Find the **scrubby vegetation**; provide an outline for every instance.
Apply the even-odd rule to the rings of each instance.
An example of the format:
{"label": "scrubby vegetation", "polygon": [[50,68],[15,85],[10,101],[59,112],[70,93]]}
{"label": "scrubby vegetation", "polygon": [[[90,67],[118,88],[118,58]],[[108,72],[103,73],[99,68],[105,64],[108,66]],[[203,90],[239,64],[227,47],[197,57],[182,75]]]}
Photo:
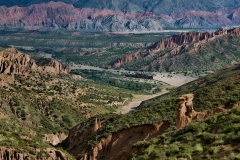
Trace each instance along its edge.
{"label": "scrubby vegetation", "polygon": [[90,80],[93,80],[95,84],[100,84],[112,86],[125,89],[132,91],[136,93],[143,94],[153,94],[161,91],[166,88],[172,88],[171,86],[159,81],[153,80],[140,79],[131,77],[126,77],[127,73],[124,73],[120,74],[119,72],[113,73],[112,72],[103,70],[104,71],[90,70],[85,69],[83,70],[72,70],[71,73],[76,74],[78,74]]}
{"label": "scrubby vegetation", "polygon": [[[146,67],[148,71],[180,72],[189,71],[199,74],[208,71],[215,71],[229,65],[233,63],[240,62],[239,47],[240,38],[237,36],[223,36],[207,43],[201,44],[201,49],[194,49],[196,43],[188,44],[188,48],[181,51],[177,54],[169,54],[172,51],[169,49],[159,52],[145,58],[132,61],[128,63],[122,65],[121,67],[129,70],[138,70]],[[163,62],[163,56],[165,60]]]}
{"label": "scrubby vegetation", "polygon": [[[117,110],[118,107],[123,105],[130,100],[134,92],[129,90],[114,87],[107,85],[94,83],[93,81],[81,78],[73,79],[71,74],[54,74],[44,73],[36,71],[25,75],[13,75],[11,76],[5,75],[0,81],[4,81],[4,86],[0,90],[0,141],[1,146],[23,149],[21,151],[34,155],[37,149],[43,149],[43,153],[41,154],[46,154],[44,148],[52,148],[49,144],[43,141],[44,134],[48,134],[63,133],[67,134],[69,129],[93,116],[100,114],[111,113]],[[5,81],[5,77],[9,77],[9,81]]]}
{"label": "scrubby vegetation", "polygon": [[19,32],[11,31],[0,31],[1,35],[0,39],[1,45],[5,46],[12,45],[21,50],[35,56],[43,55],[50,54],[56,59],[56,58],[66,62],[74,62],[77,64],[81,64],[101,67],[104,68],[112,61],[128,53],[131,53],[141,48],[146,47],[163,38],[163,37],[171,35],[175,33],[166,33],[132,34],[127,34],[97,33],[92,33],[74,32],[63,30],[65,31],[60,30],[56,32],[52,31],[22,31],[17,31]]}
{"label": "scrubby vegetation", "polygon": [[[107,120],[97,132],[91,137],[85,141],[82,145],[91,146],[96,144],[96,139],[100,140],[102,137],[106,137],[112,133],[122,129],[143,124],[153,124],[155,125],[160,123],[163,121],[169,121],[173,125],[175,125],[176,119],[177,99],[180,95],[188,93],[192,93],[196,96],[193,101],[195,111],[201,111],[214,108],[220,105],[231,105],[236,103],[240,100],[239,93],[240,95],[239,85],[240,75],[239,77],[240,69],[240,65],[234,65],[234,66],[221,70],[216,73],[211,74],[207,76],[194,81],[175,89],[168,93],[159,97],[151,99],[142,103],[138,109],[129,114],[125,115],[98,115],[97,118],[101,120]],[[93,118],[85,122],[81,128],[78,133],[82,134],[92,127],[95,119]],[[168,154],[175,154],[179,152],[179,148],[174,143],[172,147],[176,150]],[[195,150],[201,149],[202,146],[197,145]]]}
{"label": "scrubby vegetation", "polygon": [[193,122],[188,126],[182,129],[175,131],[170,131],[154,139],[150,142],[138,142],[134,147],[144,147],[143,151],[137,153],[133,156],[135,160],[156,159],[172,159],[176,158],[197,159],[240,159],[239,150],[240,146],[238,142],[240,138],[239,131],[240,123],[240,105],[231,111],[227,111],[223,113],[216,115],[210,117],[204,120],[200,120]]}

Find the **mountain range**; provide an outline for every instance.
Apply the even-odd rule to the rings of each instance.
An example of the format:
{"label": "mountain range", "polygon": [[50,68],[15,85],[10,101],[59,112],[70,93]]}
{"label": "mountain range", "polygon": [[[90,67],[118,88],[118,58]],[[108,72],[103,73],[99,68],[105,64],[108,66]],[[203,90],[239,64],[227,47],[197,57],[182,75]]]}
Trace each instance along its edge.
{"label": "mountain range", "polygon": [[[63,2],[68,4],[72,4],[76,8],[94,8],[102,10],[107,9],[116,11],[120,11],[124,13],[138,13],[151,12],[157,14],[171,14],[172,12],[179,11],[195,10],[198,11],[207,11],[214,12],[222,8],[236,8],[240,6],[240,2],[237,0],[214,0],[210,1],[204,0],[197,0],[193,1],[185,0],[120,0],[122,1],[114,0],[109,1],[103,0],[52,0],[57,2]],[[50,2],[50,0],[31,0],[33,1],[27,0],[1,0],[0,5],[4,5],[8,7],[16,6],[23,7],[29,6],[33,4],[37,4],[46,3]]]}
{"label": "mountain range", "polygon": [[20,28],[29,29],[53,28],[56,29],[62,28],[70,30],[89,31],[101,31],[122,32],[145,31],[157,31],[167,29],[175,29],[218,28],[224,26],[228,26],[239,25],[240,21],[240,2],[232,0],[230,1],[214,1],[210,2],[204,1],[199,1],[189,2],[185,0],[177,1],[172,0],[171,2],[166,0],[158,1],[115,1],[96,1],[92,0],[86,1],[60,1],[56,2],[52,1],[43,1],[38,0],[34,1],[0,1],[0,11],[1,15],[0,22],[0,27],[4,29]]}
{"label": "mountain range", "polygon": [[206,70],[216,71],[216,70],[231,64],[236,63],[240,61],[239,56],[238,47],[240,31],[240,28],[228,29],[221,29],[211,33],[207,32],[188,32],[177,35],[174,35],[170,37],[164,38],[160,41],[155,43],[151,46],[145,49],[139,50],[135,52],[125,55],[109,63],[108,68],[124,68],[130,70],[137,70],[160,71],[174,72],[189,71],[193,71],[200,72]]}

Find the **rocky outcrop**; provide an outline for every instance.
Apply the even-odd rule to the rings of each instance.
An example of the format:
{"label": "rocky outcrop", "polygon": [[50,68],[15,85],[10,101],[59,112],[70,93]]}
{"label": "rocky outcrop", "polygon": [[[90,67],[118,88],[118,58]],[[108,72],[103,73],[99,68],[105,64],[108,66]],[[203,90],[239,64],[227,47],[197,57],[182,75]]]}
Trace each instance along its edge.
{"label": "rocky outcrop", "polygon": [[143,52],[139,51],[132,54],[129,54],[125,55],[121,58],[119,58],[116,60],[112,62],[108,65],[108,68],[119,68],[122,64],[130,62],[134,60],[140,59],[145,57],[148,56],[148,53]]}
{"label": "rocky outcrop", "polygon": [[179,128],[185,127],[187,125],[192,121],[193,117],[197,116],[196,115],[196,113],[193,108],[193,103],[192,101],[194,97],[193,98],[193,94],[187,94],[180,96],[178,99],[179,103],[178,101],[178,109],[177,116],[176,127]]}
{"label": "rocky outcrop", "polygon": [[208,117],[217,113],[223,112],[223,111],[231,109],[236,106],[240,106],[240,102],[237,103],[233,105],[222,105],[212,109],[199,112],[194,111],[193,105],[193,101],[194,95],[192,94],[186,94],[181,96],[178,99],[178,109],[177,114],[176,127],[177,129],[182,128],[188,125],[192,120],[197,119],[204,119]]}
{"label": "rocky outcrop", "polygon": [[46,134],[44,135],[44,139],[42,139],[46,142],[50,142],[49,143],[55,146],[56,145],[60,143],[66,139],[67,137],[68,136],[63,133],[57,133],[55,134]]}
{"label": "rocky outcrop", "polygon": [[[73,139],[74,138],[77,143],[68,147],[67,150],[72,154],[78,158],[76,159],[87,160],[106,159],[123,160],[128,159],[127,155],[131,156],[125,153],[128,153],[131,149],[133,144],[134,144],[138,141],[143,141],[143,140],[147,141],[158,135],[162,134],[170,125],[170,123],[166,122],[162,122],[164,123],[161,123],[156,126],[148,124],[138,126],[130,127],[131,128],[121,130],[117,132],[113,133],[106,138],[102,138],[96,146],[92,147],[92,149],[88,151],[85,147],[81,145],[81,141],[79,141],[81,135],[75,136],[77,135],[76,131],[71,130],[69,136],[69,137]],[[68,141],[70,140],[68,137]],[[81,155],[82,153],[82,156],[78,156]]]}
{"label": "rocky outcrop", "polygon": [[37,67],[35,61],[32,59],[31,59],[29,55],[25,54],[24,54],[13,48],[3,51],[0,52],[0,73],[3,73],[11,75],[14,74],[25,74],[31,70],[36,68]]}
{"label": "rocky outcrop", "polygon": [[70,71],[70,67],[66,65],[64,65],[55,60],[47,60],[48,63],[42,63],[42,66],[37,66],[37,63],[36,65],[35,60],[31,59],[29,55],[20,52],[16,49],[14,48],[10,48],[0,52],[0,73],[9,74],[7,75],[12,75],[16,74],[25,75],[30,73],[30,71],[39,70],[41,70],[52,73],[69,73]]}
{"label": "rocky outcrop", "polygon": [[66,65],[64,65],[55,60],[53,60],[48,63],[49,64],[44,65],[44,70],[48,72],[57,73],[69,73],[70,71],[70,67]]}
{"label": "rocky outcrop", "polygon": [[68,160],[67,156],[61,151],[53,148],[47,148],[43,150],[47,153],[49,154],[47,155],[46,156],[41,158],[41,159],[56,160]]}

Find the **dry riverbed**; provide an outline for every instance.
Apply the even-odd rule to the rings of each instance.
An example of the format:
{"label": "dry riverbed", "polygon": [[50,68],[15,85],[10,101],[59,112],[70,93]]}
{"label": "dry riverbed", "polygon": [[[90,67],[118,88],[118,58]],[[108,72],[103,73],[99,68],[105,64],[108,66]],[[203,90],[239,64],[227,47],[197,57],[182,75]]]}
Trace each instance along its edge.
{"label": "dry riverbed", "polygon": [[118,114],[126,114],[133,110],[141,104],[141,102],[155,97],[159,96],[168,92],[168,91],[165,90],[161,92],[156,94],[150,95],[133,95],[132,101],[126,105],[122,107],[119,107],[117,111]]}

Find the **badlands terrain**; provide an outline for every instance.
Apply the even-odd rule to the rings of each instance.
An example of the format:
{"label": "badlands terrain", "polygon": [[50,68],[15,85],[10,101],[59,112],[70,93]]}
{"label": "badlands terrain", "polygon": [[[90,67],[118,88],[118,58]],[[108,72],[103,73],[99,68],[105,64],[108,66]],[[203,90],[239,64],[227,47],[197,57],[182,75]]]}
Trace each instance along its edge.
{"label": "badlands terrain", "polygon": [[186,0],[157,0],[153,1],[137,0],[108,1],[98,0],[61,0],[57,1],[41,0],[28,1],[2,0],[0,6],[0,159],[13,160],[119,160],[161,160],[240,159],[240,122],[240,49],[239,45],[240,41],[240,2],[235,0],[215,0],[211,1],[201,0],[192,1]]}

